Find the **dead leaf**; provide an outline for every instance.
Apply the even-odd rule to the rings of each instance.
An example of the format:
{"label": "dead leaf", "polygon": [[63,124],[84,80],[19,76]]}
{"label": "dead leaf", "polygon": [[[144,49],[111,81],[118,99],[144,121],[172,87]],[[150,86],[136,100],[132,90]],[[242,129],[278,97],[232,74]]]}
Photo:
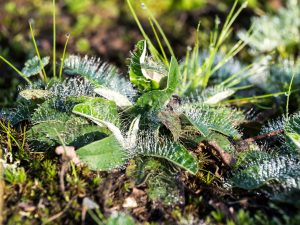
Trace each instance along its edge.
{"label": "dead leaf", "polygon": [[26,203],[22,202],[17,204],[19,205],[18,206],[23,209],[23,210],[27,212],[31,212],[35,210],[36,208],[36,206],[29,204],[31,203]]}
{"label": "dead leaf", "polygon": [[142,196],[146,194],[145,191],[141,190],[137,188],[133,188],[132,193],[131,191],[130,197],[137,197]]}
{"label": "dead leaf", "polygon": [[133,197],[130,197],[126,198],[122,206],[125,208],[134,208],[138,206],[136,201]]}

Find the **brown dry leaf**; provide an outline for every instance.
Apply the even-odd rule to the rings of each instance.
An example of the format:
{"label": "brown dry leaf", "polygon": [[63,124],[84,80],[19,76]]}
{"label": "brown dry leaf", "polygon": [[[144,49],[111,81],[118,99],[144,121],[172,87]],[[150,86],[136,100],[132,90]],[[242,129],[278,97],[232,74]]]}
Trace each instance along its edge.
{"label": "brown dry leaf", "polygon": [[22,202],[17,204],[19,205],[18,206],[23,209],[23,210],[27,212],[31,212],[35,210],[36,208],[36,206],[29,204],[31,203],[26,203]]}
{"label": "brown dry leaf", "polygon": [[146,194],[145,191],[141,190],[137,188],[133,188],[132,193],[131,191],[130,197],[137,197],[142,196]]}

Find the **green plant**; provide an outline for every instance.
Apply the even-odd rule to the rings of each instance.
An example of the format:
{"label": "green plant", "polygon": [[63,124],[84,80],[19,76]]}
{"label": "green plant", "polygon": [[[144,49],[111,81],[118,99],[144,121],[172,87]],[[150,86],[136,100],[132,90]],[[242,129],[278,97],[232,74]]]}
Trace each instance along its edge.
{"label": "green plant", "polygon": [[[193,176],[200,170],[207,172],[206,183],[211,184],[217,175],[210,176],[211,172],[199,167],[196,158],[187,150],[191,143],[206,142],[218,152],[226,168],[243,165],[251,159],[253,164],[245,166],[243,171],[233,170],[234,175],[230,181],[240,187],[251,189],[260,187],[271,179],[275,179],[272,172],[261,178],[261,173],[265,168],[260,161],[252,160],[251,155],[254,151],[250,149],[250,154],[240,153],[241,162],[235,166],[237,152],[231,142],[241,140],[242,135],[236,125],[245,118],[244,113],[218,104],[236,91],[231,87],[239,83],[254,71],[238,76],[255,64],[250,65],[224,80],[215,88],[208,88],[208,81],[213,74],[238,52],[247,42],[240,42],[229,51],[214,68],[212,66],[218,50],[230,32],[231,25],[241,11],[242,7],[235,13],[236,1],[218,37],[218,20],[216,24],[216,30],[212,33],[210,54],[200,67],[199,62],[198,38],[190,60],[188,52],[183,69],[179,66],[172,49],[158,23],[150,12],[151,24],[161,47],[153,22],[158,28],[165,41],[172,56],[170,62],[161,46],[162,56],[155,48],[147,36],[137,44],[131,58],[129,71],[130,81],[120,77],[116,69],[94,58],[74,56],[64,59],[67,43],[70,36],[68,34],[58,77],[48,81],[44,67],[50,58],[41,59],[36,47],[37,56],[27,63],[21,74],[30,82],[27,77],[40,72],[43,83],[31,83],[27,89],[20,92],[19,106],[9,119],[13,124],[28,119],[32,126],[26,135],[33,151],[47,151],[61,145],[66,145],[79,147],[75,155],[93,171],[124,169],[129,164],[131,169],[126,168],[127,175],[138,184],[146,183],[149,187],[148,194],[150,199],[165,206],[175,206],[184,202],[184,186],[179,171],[184,170]],[[85,193],[86,183],[77,176],[76,170],[72,162],[73,177],[68,175],[67,182],[73,187],[72,192],[81,195]],[[48,179],[53,179],[55,172],[49,161],[44,161],[43,165],[47,172]],[[212,215],[218,220],[223,220],[223,214],[219,212]],[[188,96],[198,91],[201,97],[195,98]],[[279,182],[286,182],[284,171]],[[247,179],[254,179],[255,184],[247,184]],[[63,81],[62,73],[70,77]],[[100,181],[95,179],[93,185],[97,185]],[[113,200],[109,199],[108,204],[113,205]],[[274,158],[269,157],[271,164]],[[64,199],[69,200],[68,194]],[[259,155],[264,153],[257,151]],[[294,173],[292,178],[298,174]]]}
{"label": "green plant", "polygon": [[[277,49],[282,59],[297,53],[294,50],[298,48],[300,29],[300,20],[298,19],[300,14],[300,9],[298,0],[289,0],[286,4],[286,8],[279,9],[277,14],[273,15],[271,14],[267,14],[262,17],[253,17],[252,20],[255,24],[257,31],[256,35],[249,41],[249,45],[253,48],[252,52],[269,52]],[[244,39],[246,32],[242,31],[237,34],[242,39]]]}

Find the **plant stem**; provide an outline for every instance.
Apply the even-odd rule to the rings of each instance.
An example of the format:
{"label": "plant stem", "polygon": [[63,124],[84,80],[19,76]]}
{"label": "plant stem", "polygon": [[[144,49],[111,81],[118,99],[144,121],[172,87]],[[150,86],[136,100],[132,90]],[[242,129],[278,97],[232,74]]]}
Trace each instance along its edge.
{"label": "plant stem", "polygon": [[40,63],[40,64],[42,68],[42,69],[46,82],[48,82],[48,80],[43,66],[39,53],[35,40],[32,28],[31,23],[29,23],[30,28],[34,44],[36,50]]}
{"label": "plant stem", "polygon": [[168,59],[167,58],[163,48],[157,34],[154,26],[151,19],[149,17],[150,24],[152,27],[157,40],[163,55],[165,60],[165,64],[169,67]]}
{"label": "plant stem", "polygon": [[128,5],[139,28],[141,32],[144,37],[149,43],[147,43],[151,46],[149,48],[152,55],[159,59],[158,52],[152,43],[149,38],[146,34],[137,17],[134,11],[130,2],[130,0],[127,0]]}
{"label": "plant stem", "polygon": [[186,56],[185,66],[183,78],[183,86],[187,85],[186,84],[187,76],[188,66],[189,56],[190,48],[189,50],[190,46],[189,48],[188,46]]}
{"label": "plant stem", "polygon": [[[62,144],[65,151],[65,155],[67,156],[67,152],[65,144],[58,132],[56,128],[52,128],[54,129]],[[75,180],[76,178],[77,180],[77,174],[75,168],[75,167],[72,161],[70,161],[72,168]]]}
{"label": "plant stem", "polygon": [[172,56],[176,59],[175,55],[168,40],[167,39],[162,29],[155,18],[145,4],[144,4],[146,8],[146,9],[149,14],[151,18],[154,22],[159,30],[165,42],[166,43],[169,50]]}
{"label": "plant stem", "polygon": [[64,49],[62,60],[60,71],[59,78],[60,81],[61,79],[61,77],[63,65],[64,61],[65,53],[67,45],[70,35],[68,34],[67,33],[67,38],[66,43]]}
{"label": "plant stem", "polygon": [[32,86],[33,86],[32,82],[26,77],[17,69],[10,63],[4,58],[1,56],[0,57],[0,58],[10,66],[19,74]]}
{"label": "plant stem", "polygon": [[56,77],[56,67],[55,63],[56,55],[56,27],[55,12],[55,0],[53,0],[53,77]]}

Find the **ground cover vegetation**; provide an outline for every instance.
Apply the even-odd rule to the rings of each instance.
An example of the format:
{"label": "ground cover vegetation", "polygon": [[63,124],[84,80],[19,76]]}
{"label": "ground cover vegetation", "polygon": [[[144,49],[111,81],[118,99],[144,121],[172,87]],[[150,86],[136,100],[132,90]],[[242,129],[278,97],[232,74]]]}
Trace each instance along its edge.
{"label": "ground cover vegetation", "polygon": [[[214,28],[211,32],[207,50],[201,53],[199,41],[199,24],[196,31],[196,41],[192,47],[187,46],[185,58],[179,61],[163,30],[145,2],[139,6],[149,15],[149,20],[155,39],[150,39],[141,24],[131,3],[127,0],[127,5],[144,38],[138,42],[132,50],[129,66],[129,80],[121,76],[117,68],[94,57],[73,55],[65,57],[72,34],[67,34],[61,61],[56,63],[56,44],[55,1],[53,1],[53,63],[50,69],[50,57],[39,53],[34,34],[34,19],[29,20],[29,27],[37,55],[27,61],[24,68],[20,71],[1,55],[1,60],[6,63],[28,83],[24,88],[20,88],[15,108],[2,108],[0,114],[2,157],[0,166],[2,175],[0,194],[3,200],[0,205],[3,221],[8,224],[202,224],[299,224],[299,163],[300,137],[298,104],[291,101],[296,98],[299,69],[297,60],[284,62],[285,81],[274,87],[267,86],[267,82],[277,82],[271,75],[276,71],[272,64],[277,56],[274,52],[267,52],[248,65],[243,65],[234,58],[248,43],[252,44],[260,30],[254,23],[243,37],[223,53],[221,51],[232,31],[232,25],[239,15],[247,6],[247,2],[240,4],[236,0],[223,24],[217,15],[214,20]],[[276,106],[281,107],[281,116],[271,121],[268,112],[271,98],[281,99]],[[232,107],[250,103],[264,111],[259,116],[245,107]],[[266,85],[253,83],[253,77],[263,73]]]}

